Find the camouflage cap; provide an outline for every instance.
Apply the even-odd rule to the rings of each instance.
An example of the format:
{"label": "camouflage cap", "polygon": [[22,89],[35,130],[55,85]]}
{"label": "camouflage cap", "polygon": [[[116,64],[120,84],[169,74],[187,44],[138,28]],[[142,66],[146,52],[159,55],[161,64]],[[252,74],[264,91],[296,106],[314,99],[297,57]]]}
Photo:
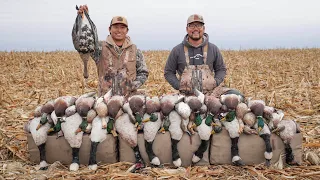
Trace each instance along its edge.
{"label": "camouflage cap", "polygon": [[204,24],[204,20],[202,16],[197,14],[194,14],[190,16],[189,17],[187,21],[187,24],[189,24],[193,22],[200,22]]}
{"label": "camouflage cap", "polygon": [[116,24],[123,24],[127,26],[128,28],[128,23],[126,18],[122,16],[116,16],[114,17],[113,17],[111,21],[110,26]]}

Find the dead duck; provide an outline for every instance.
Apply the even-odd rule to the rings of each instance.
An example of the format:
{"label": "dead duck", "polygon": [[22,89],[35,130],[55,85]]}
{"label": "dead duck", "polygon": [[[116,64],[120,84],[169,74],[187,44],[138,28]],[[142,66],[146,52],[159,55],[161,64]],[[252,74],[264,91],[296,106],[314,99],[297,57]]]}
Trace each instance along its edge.
{"label": "dead duck", "polygon": [[249,99],[247,103],[248,103],[248,106],[253,114],[256,116],[256,121],[254,127],[258,132],[259,136],[264,140],[266,148],[266,150],[264,154],[266,160],[265,164],[266,166],[270,166],[270,161],[272,158],[272,147],[270,141],[271,132],[270,131],[268,127],[265,123],[263,118],[263,114],[265,106],[265,102],[261,100],[253,100]]}
{"label": "dead duck", "polygon": [[[122,108],[125,102],[125,100],[124,96],[118,95],[114,95],[108,100],[107,104],[107,108],[108,112],[109,120],[107,124],[107,132],[113,134],[113,136],[117,136],[116,130],[117,128],[115,125],[115,123],[118,117],[120,117],[123,113],[123,112]],[[121,127],[120,128],[121,130]]]}
{"label": "dead duck", "polygon": [[296,133],[301,133],[299,124],[294,121],[295,120],[287,119],[283,119],[284,117],[284,113],[280,110],[273,108],[273,113],[272,111],[271,116],[266,116],[266,118],[269,122],[269,126],[273,133],[275,133],[280,136],[280,137],[283,141],[285,146],[286,162],[287,164],[292,165],[298,165],[298,163],[294,160],[294,156],[292,152],[291,143],[291,141]]}
{"label": "dead duck", "polygon": [[[74,104],[76,100],[76,98],[72,96],[61,96],[63,97],[58,97],[54,102],[54,113],[57,118],[57,122],[53,123],[56,125],[54,127],[49,129],[48,132],[49,133],[54,132],[58,132],[57,137],[63,136],[63,132],[61,130],[61,123],[64,122],[65,118],[62,117],[64,117],[66,113],[66,109]],[[71,110],[75,110],[75,106],[73,109],[68,110],[69,115],[70,117],[70,113],[76,113]]]}
{"label": "dead duck", "polygon": [[[47,115],[51,114],[54,110],[54,100],[51,100],[49,101],[42,106],[41,106],[40,110],[40,114],[43,115],[45,113]],[[36,126],[37,131],[40,127],[48,122],[48,119],[46,118],[42,118],[39,123],[37,127]],[[38,112],[35,113],[39,114]]]}
{"label": "dead duck", "polygon": [[82,122],[76,130],[75,132],[76,134],[82,131],[88,129],[86,128],[88,124],[87,119],[88,112],[92,109],[95,103],[95,98],[93,97],[95,94],[95,92],[90,92],[85,94],[84,94],[79,97],[75,102],[76,108],[77,113],[82,117]]}
{"label": "dead duck", "polygon": [[207,114],[204,113],[206,112],[202,112],[205,116],[201,118],[201,123],[197,128],[198,133],[201,140],[201,143],[197,150],[194,154],[192,158],[192,162],[195,163],[199,162],[203,157],[203,153],[207,150],[208,147],[211,134],[220,132],[222,129],[221,130],[221,125],[218,119],[217,118],[221,108],[222,104],[221,104],[219,99],[213,96],[207,96],[205,99],[205,107],[207,107]]}
{"label": "dead duck", "polygon": [[78,112],[68,117],[66,117],[65,122],[61,124],[61,129],[63,132],[65,138],[71,147],[72,149],[72,163],[69,168],[71,172],[72,171],[77,171],[79,168],[80,159],[79,158],[79,153],[80,147],[82,143],[83,131],[79,132],[80,133],[75,133],[80,125],[83,121],[81,116],[80,116]]}
{"label": "dead duck", "polygon": [[131,109],[133,114],[135,118],[135,125],[137,128],[137,130],[142,130],[143,128],[143,122],[142,122],[144,114],[146,110],[145,103],[146,105],[146,97],[143,95],[136,95],[129,97],[129,99],[128,100],[130,108]]}
{"label": "dead duck", "polygon": [[155,138],[159,129],[160,129],[162,121],[161,120],[160,109],[161,111],[160,101],[158,97],[154,97],[150,98],[151,97],[146,97],[146,112],[144,115],[143,120],[145,124],[144,125],[144,130],[143,128],[144,133],[145,145],[146,151],[148,155],[151,164],[157,166],[161,165],[160,164],[160,160],[159,159],[154,153],[152,146]]}
{"label": "dead duck", "polygon": [[232,144],[231,145],[231,149],[232,163],[237,166],[245,165],[239,155],[238,142],[240,134],[239,132],[240,126],[239,124],[241,124],[236,117],[236,111],[235,111],[237,106],[241,101],[241,97],[240,95],[232,94],[224,94],[226,95],[221,95],[220,99],[221,103],[225,106],[225,108],[221,107],[223,109],[224,113],[222,113],[223,118],[221,119],[222,123],[225,127],[228,132],[231,139]]}
{"label": "dead duck", "polygon": [[175,105],[180,102],[184,100],[184,96],[182,96],[178,94],[167,94],[169,95],[164,95],[160,97],[161,112],[163,115],[163,122],[162,126],[163,126],[161,130],[168,130],[170,133],[171,137],[172,157],[173,163],[176,167],[180,167],[182,163],[177,147],[178,142],[179,142],[182,137],[183,133],[181,126],[182,119],[175,109]]}
{"label": "dead duck", "polygon": [[40,106],[38,107],[37,107],[34,113],[35,117],[29,121],[25,124],[24,128],[26,132],[31,133],[33,139],[39,150],[40,154],[40,162],[39,167],[40,165],[40,170],[45,170],[49,167],[46,161],[46,153],[45,148],[47,137],[47,133],[48,129],[52,126],[48,123],[50,116],[51,115],[42,111],[50,112],[44,109],[43,111],[42,108],[46,106]]}
{"label": "dead duck", "polygon": [[194,130],[195,128],[201,124],[202,120],[200,111],[204,103],[204,101],[205,97],[203,93],[202,93],[196,89],[195,90],[194,96],[189,96],[185,97],[185,103],[187,103],[190,108],[192,112],[192,114],[190,118],[188,126],[188,130],[193,134],[195,133]]}
{"label": "dead duck", "polygon": [[[131,112],[129,103],[128,102],[123,105],[123,111],[126,113],[122,113],[117,119],[116,117],[115,126],[120,138],[121,138],[126,142],[127,142],[134,152],[136,162],[135,163],[134,170],[137,170],[145,167],[145,164],[140,153],[137,140],[137,132],[135,124],[133,124],[131,118],[127,112]],[[134,116],[132,113],[131,116]]]}
{"label": "dead duck", "polygon": [[[108,102],[111,98],[112,94],[112,89],[105,94],[106,95],[99,97],[95,103],[94,108],[96,115],[92,115],[90,119],[92,119],[92,130],[90,135],[91,143],[90,155],[89,160],[89,164],[88,168],[91,170],[95,170],[98,168],[96,158],[96,154],[99,143],[103,142],[107,137],[108,131],[111,132],[112,127],[110,127],[110,126],[114,124],[109,124],[109,127],[108,126],[107,127],[109,121],[107,104]],[[89,117],[88,120],[89,122]]]}

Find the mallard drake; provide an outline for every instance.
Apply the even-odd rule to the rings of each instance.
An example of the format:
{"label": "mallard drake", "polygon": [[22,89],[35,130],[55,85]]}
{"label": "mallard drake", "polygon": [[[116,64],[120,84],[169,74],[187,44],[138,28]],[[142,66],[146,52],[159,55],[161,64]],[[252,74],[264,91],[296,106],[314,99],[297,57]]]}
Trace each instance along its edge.
{"label": "mallard drake", "polygon": [[[41,113],[43,114],[39,117],[35,117],[29,121],[25,124],[25,128],[26,132],[30,132],[32,136],[34,141],[38,148],[40,152],[40,162],[39,167],[40,165],[40,170],[46,170],[48,167],[48,165],[46,161],[46,155],[45,148],[47,137],[47,132],[50,127],[50,125],[48,122],[48,120],[43,120],[46,119],[51,115],[46,113]],[[39,106],[41,107],[37,107],[34,113],[37,116],[39,116],[41,111],[42,111],[43,106]],[[46,123],[40,123],[41,119],[42,121],[46,121]],[[39,124],[42,124],[41,127],[38,128]]]}
{"label": "mallard drake", "polygon": [[163,123],[162,125],[162,129],[168,129],[170,133],[171,137],[172,157],[173,163],[176,167],[180,167],[182,163],[177,147],[177,145],[181,138],[182,138],[183,132],[181,128],[181,124],[182,120],[181,116],[174,110],[176,104],[183,101],[185,97],[177,94],[170,94],[168,95],[162,95],[160,99],[161,111],[164,117]]}
{"label": "mallard drake", "polygon": [[116,129],[116,127],[114,126],[116,119],[122,115],[123,113],[122,107],[124,104],[125,100],[124,96],[117,95],[113,95],[108,101],[107,105],[109,120],[107,124],[107,132],[113,134],[113,136],[117,136]]}
{"label": "mallard drake", "polygon": [[195,90],[195,96],[189,96],[185,97],[185,103],[187,103],[191,110],[192,114],[190,117],[190,120],[188,126],[188,130],[192,133],[190,134],[194,134],[194,128],[199,126],[202,122],[201,114],[200,112],[202,105],[203,107],[204,102],[204,98],[205,98],[204,94],[197,90]]}
{"label": "mallard drake", "polygon": [[161,114],[163,115],[163,119],[162,128],[158,131],[164,133],[169,130],[169,127],[171,123],[169,119],[169,114],[175,109],[175,105],[178,103],[183,101],[184,100],[184,96],[176,94],[167,94],[169,95],[164,95],[160,97],[160,102]]}
{"label": "mallard drake", "polygon": [[[47,115],[52,113],[54,110],[54,101],[52,100],[50,100],[41,107],[41,113],[40,111],[41,116],[45,113],[46,115],[47,113]],[[46,118],[42,118],[39,123],[37,127],[36,126],[37,131],[40,127],[48,122],[48,119]],[[37,115],[40,113],[36,112],[34,112],[38,114]]]}
{"label": "mallard drake", "polygon": [[[294,160],[294,156],[292,152],[292,149],[290,145],[293,138],[296,133],[300,133],[300,129],[299,124],[292,120],[283,119],[284,117],[284,113],[280,110],[273,108],[268,109],[268,110],[272,109],[272,111],[269,111],[270,116],[266,116],[266,119],[269,120],[269,124],[268,124],[273,133],[275,133],[280,136],[280,137],[283,141],[285,145],[286,161],[287,164],[292,165],[297,165],[298,163]],[[265,115],[269,113],[265,113],[264,115]]]}
{"label": "mallard drake", "polygon": [[89,92],[91,93],[87,93],[80,96],[75,102],[77,112],[82,118],[82,122],[76,130],[75,132],[76,134],[83,130],[88,129],[86,128],[88,124],[87,119],[87,115],[90,110],[91,109],[92,109],[95,103],[95,98],[93,97],[95,94],[95,92]]}
{"label": "mallard drake", "polygon": [[161,119],[160,111],[161,109],[160,105],[160,101],[158,97],[154,97],[150,98],[151,97],[146,97],[146,112],[144,115],[143,120],[145,124],[144,125],[144,131],[145,147],[151,164],[158,166],[160,165],[160,161],[158,157],[154,154],[153,148],[152,148],[154,140],[160,127],[162,122]]}
{"label": "mallard drake", "polygon": [[[119,116],[115,122],[115,126],[120,137],[129,144],[129,146],[133,149],[135,156],[136,163],[135,164],[135,168],[136,170],[145,167],[145,164],[141,156],[138,145],[137,140],[137,133],[135,125],[131,122],[129,115],[126,113],[124,113],[120,116]],[[125,105],[127,107],[129,106],[127,102]]]}
{"label": "mallard drake", "polygon": [[254,129],[253,125],[254,126],[256,122],[256,117],[251,111],[250,109],[250,112],[246,113],[243,118],[244,126],[244,133],[248,134],[249,135],[254,134],[258,135],[258,132]]}
{"label": "mallard drake", "polygon": [[77,171],[79,168],[79,150],[82,143],[83,131],[79,132],[80,133],[75,133],[80,125],[83,121],[82,117],[80,116],[78,112],[73,115],[68,117],[66,117],[65,122],[61,124],[61,130],[63,131],[64,135],[65,138],[71,147],[72,149],[72,163],[69,168],[71,172],[72,171]]}
{"label": "mallard drake", "polygon": [[[92,125],[92,128],[90,136],[91,142],[91,147],[90,151],[89,164],[88,168],[91,170],[97,170],[98,165],[97,167],[96,156],[97,148],[100,142],[102,142],[107,138],[107,134],[105,128],[103,128],[104,121],[100,118],[105,118],[105,123],[108,123],[109,119],[109,117],[108,116],[104,116],[100,117],[93,109],[91,109],[88,114],[88,117],[87,117],[89,124],[91,121]],[[98,101],[95,103],[99,103]]]}
{"label": "mallard drake", "polygon": [[[198,116],[198,118],[202,120],[201,121],[200,125],[198,125],[197,129],[199,136],[201,140],[201,143],[197,150],[194,154],[192,158],[192,162],[195,163],[199,162],[203,157],[203,153],[207,150],[208,147],[211,134],[222,131],[221,130],[221,125],[218,121],[218,119],[216,119],[222,105],[219,99],[213,96],[206,96],[205,101],[200,110],[200,114],[206,115],[204,116]],[[195,122],[197,123],[197,119]],[[215,127],[214,129],[212,128]]]}
{"label": "mallard drake", "polygon": [[143,124],[142,122],[144,114],[146,110],[145,104],[146,102],[146,97],[143,95],[136,95],[129,97],[129,99],[128,100],[130,108],[131,109],[133,114],[135,117],[135,125],[137,128],[137,130],[142,130],[143,128]]}
{"label": "mallard drake", "polygon": [[67,111],[69,116],[75,113],[75,106],[71,107],[73,108],[68,109],[70,106],[74,105],[76,98],[72,96],[61,96],[63,97],[58,97],[58,98],[54,100],[54,116],[58,117],[57,118],[57,122],[53,123],[56,125],[54,127],[49,129],[48,132],[49,133],[54,132],[58,132],[57,137],[59,137],[63,135],[63,133],[61,130],[61,123],[65,121],[65,117]]}
{"label": "mallard drake", "polygon": [[264,140],[266,148],[266,150],[264,154],[266,161],[265,165],[268,166],[270,166],[270,161],[272,157],[272,147],[270,143],[270,137],[271,133],[267,125],[266,126],[263,118],[263,114],[265,106],[265,102],[261,100],[253,100],[249,99],[247,103],[248,103],[248,107],[250,108],[252,112],[256,117],[256,122],[254,126],[254,127],[258,132],[259,136]]}
{"label": "mallard drake", "polygon": [[107,134],[105,129],[110,132],[111,131],[107,125],[109,121],[109,117],[107,115],[108,111],[107,104],[112,94],[110,89],[105,95],[98,98],[96,102],[95,101],[94,109],[96,110],[91,109],[88,114],[88,122],[92,124],[92,129],[90,137],[91,139],[91,147],[90,151],[89,164],[88,168],[91,170],[96,170],[98,166],[97,167],[96,156],[97,148],[100,142],[102,142],[107,138]]}
{"label": "mallard drake", "polygon": [[218,118],[219,114],[221,110],[222,105],[220,101],[221,100],[214,96],[206,96],[205,103],[208,109],[208,113],[206,119],[206,123],[208,126],[211,122],[211,124],[213,127],[212,133],[210,134],[218,133],[222,131],[222,126]]}
{"label": "mallard drake", "polygon": [[222,107],[220,108],[224,110],[224,113],[222,115],[224,118],[221,120],[223,124],[228,132],[231,139],[232,144],[231,145],[231,149],[232,163],[237,166],[245,165],[239,155],[238,143],[240,132],[239,134],[240,125],[239,121],[236,117],[236,111],[235,111],[237,106],[241,101],[241,97],[240,95],[232,94],[223,94],[225,95],[221,95],[220,99],[221,103],[226,107]]}

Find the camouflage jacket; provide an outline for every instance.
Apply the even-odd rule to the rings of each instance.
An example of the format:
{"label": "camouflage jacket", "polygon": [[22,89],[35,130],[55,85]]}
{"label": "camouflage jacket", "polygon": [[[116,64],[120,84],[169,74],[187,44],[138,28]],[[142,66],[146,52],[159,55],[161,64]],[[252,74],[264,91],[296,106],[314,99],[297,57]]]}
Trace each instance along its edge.
{"label": "camouflage jacket", "polygon": [[[137,49],[136,54],[136,79],[133,81],[136,81],[137,85],[137,88],[144,84],[148,77],[149,72],[147,67],[146,62],[141,50],[139,49]],[[92,59],[98,64],[98,62],[99,62],[102,50],[102,46],[104,43],[105,42],[113,46],[113,47],[116,51],[120,55],[124,49],[120,48],[113,43],[112,40],[111,36],[109,34],[106,41],[99,41],[98,46],[98,51],[97,53],[93,52],[91,54]],[[127,38],[130,42],[131,43],[129,36],[127,36]]]}

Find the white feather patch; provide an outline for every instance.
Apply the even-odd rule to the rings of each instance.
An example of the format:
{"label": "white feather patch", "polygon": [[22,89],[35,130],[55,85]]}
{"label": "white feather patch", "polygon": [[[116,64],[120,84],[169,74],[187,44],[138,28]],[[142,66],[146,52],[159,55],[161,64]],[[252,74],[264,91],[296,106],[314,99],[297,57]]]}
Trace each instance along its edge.
{"label": "white feather patch", "polygon": [[182,163],[181,158],[178,159],[174,161],[173,162],[174,166],[179,167],[180,167]]}
{"label": "white feather patch", "polygon": [[271,152],[265,152],[264,155],[265,159],[269,160],[272,159],[273,153]]}
{"label": "white feather patch", "polygon": [[238,156],[234,156],[233,158],[232,156],[232,162],[235,162],[242,159]]}

